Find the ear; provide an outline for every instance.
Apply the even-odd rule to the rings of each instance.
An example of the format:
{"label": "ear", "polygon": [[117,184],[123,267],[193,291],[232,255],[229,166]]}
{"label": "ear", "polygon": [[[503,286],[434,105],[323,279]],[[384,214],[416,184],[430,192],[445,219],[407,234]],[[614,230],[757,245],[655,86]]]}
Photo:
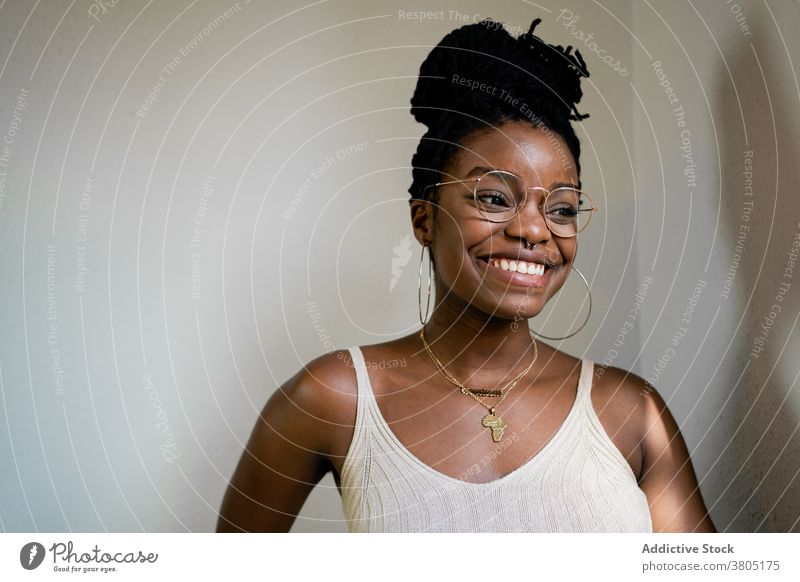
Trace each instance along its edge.
{"label": "ear", "polygon": [[413,230],[416,238],[420,244],[424,246],[430,244],[433,240],[433,212],[434,208],[431,201],[415,199],[410,201],[410,211]]}

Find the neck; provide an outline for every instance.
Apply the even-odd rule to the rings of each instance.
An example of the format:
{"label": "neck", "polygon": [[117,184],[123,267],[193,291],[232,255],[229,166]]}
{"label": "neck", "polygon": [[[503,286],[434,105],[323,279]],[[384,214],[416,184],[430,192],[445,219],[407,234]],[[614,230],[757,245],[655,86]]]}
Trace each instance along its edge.
{"label": "neck", "polygon": [[424,326],[425,338],[432,351],[450,373],[468,386],[483,384],[489,387],[510,379],[529,365],[534,354],[534,340],[529,331],[527,318],[519,318],[515,321],[491,316],[469,304],[455,305],[451,295],[447,301],[439,302],[429,320]]}

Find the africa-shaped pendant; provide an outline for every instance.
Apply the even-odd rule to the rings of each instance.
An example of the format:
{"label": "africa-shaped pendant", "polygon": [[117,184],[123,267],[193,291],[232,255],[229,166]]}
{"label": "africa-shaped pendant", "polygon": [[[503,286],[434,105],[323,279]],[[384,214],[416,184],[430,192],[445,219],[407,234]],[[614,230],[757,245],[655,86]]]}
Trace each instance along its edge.
{"label": "africa-shaped pendant", "polygon": [[502,438],[504,430],[507,426],[501,418],[495,414],[495,408],[493,407],[486,416],[483,417],[482,422],[482,426],[490,428],[492,432],[492,438],[494,442],[498,442]]}

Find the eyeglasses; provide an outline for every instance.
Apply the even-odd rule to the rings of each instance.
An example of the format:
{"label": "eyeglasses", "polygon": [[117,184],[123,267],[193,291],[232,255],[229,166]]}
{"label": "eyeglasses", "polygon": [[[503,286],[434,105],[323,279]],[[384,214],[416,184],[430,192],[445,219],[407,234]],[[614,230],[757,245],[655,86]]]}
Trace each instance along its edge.
{"label": "eyeglasses", "polygon": [[591,197],[581,190],[571,187],[559,187],[551,190],[541,187],[525,187],[521,179],[514,174],[501,170],[492,170],[476,178],[440,182],[426,186],[424,193],[429,188],[455,183],[465,183],[474,181],[473,197],[474,205],[485,220],[495,223],[505,222],[517,216],[527,201],[527,190],[539,190],[544,192],[545,196],[540,208],[550,231],[560,237],[574,237],[588,226],[591,216],[598,208],[594,207]]}

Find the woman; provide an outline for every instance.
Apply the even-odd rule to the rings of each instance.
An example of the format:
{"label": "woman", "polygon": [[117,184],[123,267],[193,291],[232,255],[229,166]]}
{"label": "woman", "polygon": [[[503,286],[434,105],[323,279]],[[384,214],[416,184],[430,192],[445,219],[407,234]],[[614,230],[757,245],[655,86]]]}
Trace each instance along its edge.
{"label": "woman", "polygon": [[584,118],[574,107],[581,97],[580,76],[589,76],[580,53],[547,44],[532,33],[541,19],[534,20],[528,33],[514,39],[497,23],[489,20],[457,29],[446,36],[424,61],[412,102],[412,114],[428,128],[412,161],[411,218],[416,238],[429,255],[436,293],[432,314],[422,314],[430,305],[430,278],[420,282],[420,332],[386,343],[337,351],[319,357],[289,380],[269,399],[255,427],[222,504],[217,531],[288,531],[312,488],[329,471],[333,471],[350,531],[715,531],[702,500],[684,441],[662,398],[639,377],[613,367],[594,375],[592,362],[566,354],[531,336],[527,325],[564,284],[576,259],[578,238],[595,208],[580,184],[579,143],[570,122]]}

